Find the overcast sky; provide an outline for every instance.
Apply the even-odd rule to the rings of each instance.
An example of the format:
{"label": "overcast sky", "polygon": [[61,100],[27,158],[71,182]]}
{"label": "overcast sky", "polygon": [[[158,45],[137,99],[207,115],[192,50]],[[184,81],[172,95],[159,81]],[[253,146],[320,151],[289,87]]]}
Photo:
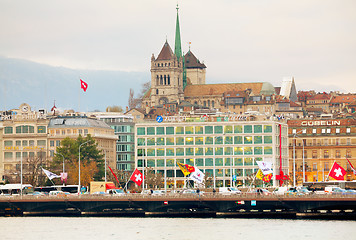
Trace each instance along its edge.
{"label": "overcast sky", "polygon": [[[283,77],[294,77],[298,90],[315,89],[319,91],[339,90],[347,92],[356,92],[356,0],[223,0],[187,0],[179,2],[180,27],[183,51],[188,52],[188,42],[191,42],[191,50],[207,67],[207,83],[266,81],[280,87]],[[150,59],[152,54],[158,55],[166,39],[173,49],[176,18],[176,0],[17,0],[0,0],[0,56],[25,59],[56,66],[61,66],[77,69],[96,69],[134,71],[150,71]]]}

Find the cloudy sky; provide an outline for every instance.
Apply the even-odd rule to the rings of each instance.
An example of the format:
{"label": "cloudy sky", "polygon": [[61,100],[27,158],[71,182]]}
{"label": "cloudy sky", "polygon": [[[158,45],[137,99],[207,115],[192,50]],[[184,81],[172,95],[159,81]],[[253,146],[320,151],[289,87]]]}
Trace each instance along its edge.
{"label": "cloudy sky", "polygon": [[[346,92],[356,92],[356,0],[218,0],[189,0],[179,2],[179,12],[183,52],[188,52],[188,42],[191,42],[191,51],[207,65],[207,83],[267,81],[278,87],[284,77],[294,77],[299,90],[314,89],[318,91],[340,90]],[[20,58],[50,65],[81,69],[133,71],[149,72],[152,52],[156,57],[167,39],[173,49],[176,15],[176,0],[57,0],[0,0],[0,56],[12,58]]]}

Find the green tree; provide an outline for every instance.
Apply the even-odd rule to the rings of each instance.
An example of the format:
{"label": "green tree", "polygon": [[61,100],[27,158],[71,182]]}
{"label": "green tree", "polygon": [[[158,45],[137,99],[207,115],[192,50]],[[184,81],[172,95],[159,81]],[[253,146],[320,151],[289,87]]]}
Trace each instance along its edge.
{"label": "green tree", "polygon": [[76,139],[72,139],[68,137],[61,141],[61,145],[56,149],[57,154],[55,156],[51,165],[51,170],[61,170],[63,167],[63,157],[64,159],[65,167],[65,171],[68,172],[68,184],[78,184],[78,176],[79,168],[78,170],[79,156],[79,147],[80,145],[81,177],[81,185],[89,185],[91,181],[99,181],[103,179],[104,175],[104,156],[98,148],[98,145],[89,133],[84,139],[81,135]]}

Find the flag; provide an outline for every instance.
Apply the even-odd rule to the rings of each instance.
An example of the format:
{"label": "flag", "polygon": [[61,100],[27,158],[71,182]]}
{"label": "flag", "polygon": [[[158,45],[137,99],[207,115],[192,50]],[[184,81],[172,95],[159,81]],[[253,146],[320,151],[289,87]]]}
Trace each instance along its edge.
{"label": "flag", "polygon": [[143,180],[143,176],[141,172],[136,168],[132,175],[131,174],[130,180],[131,180],[137,184],[139,187],[142,184]]}
{"label": "flag", "polygon": [[272,167],[272,163],[271,162],[261,161],[256,161],[256,162],[258,165],[263,174],[266,175],[272,173],[273,173]]}
{"label": "flag", "polygon": [[346,158],[354,174],[356,175],[356,171],[350,161]]}
{"label": "flag", "polygon": [[183,164],[179,162],[177,162],[178,165],[182,172],[183,172],[184,176],[185,176],[189,175],[194,168],[193,166],[188,165],[189,166],[193,168],[189,168],[188,170],[187,165],[188,164]]}
{"label": "flag", "polygon": [[42,168],[42,169],[49,179],[52,180],[54,178],[58,178],[62,177],[49,171]]}
{"label": "flag", "polygon": [[271,172],[270,174],[264,175],[262,180],[265,182],[267,182],[267,183],[271,181],[273,175]]}
{"label": "flag", "polygon": [[335,179],[336,180],[344,180],[344,177],[346,174],[345,168],[344,170],[340,165],[335,162],[334,163],[329,173],[329,176]]}
{"label": "flag", "polygon": [[81,87],[84,91],[85,93],[88,87],[88,84],[81,79],[80,78]]}
{"label": "flag", "polygon": [[63,173],[60,173],[61,182],[63,183],[64,181],[66,184],[67,180],[67,175],[69,175],[65,172],[61,172]]}
{"label": "flag", "polygon": [[270,182],[272,178],[273,174],[271,173],[270,173],[266,175],[264,175],[261,169],[259,169],[256,175],[256,179],[257,178],[265,182]]}
{"label": "flag", "polygon": [[116,175],[113,171],[110,166],[108,166],[111,172],[115,178],[119,185],[120,185],[119,181]]}
{"label": "flag", "polygon": [[205,174],[199,170],[199,169],[195,167],[195,171],[191,173],[190,177],[188,178],[190,179],[201,184],[202,184],[204,180]]}
{"label": "flag", "polygon": [[256,179],[257,178],[261,180],[263,180],[263,176],[264,176],[261,170],[262,169],[259,169],[256,175]]}

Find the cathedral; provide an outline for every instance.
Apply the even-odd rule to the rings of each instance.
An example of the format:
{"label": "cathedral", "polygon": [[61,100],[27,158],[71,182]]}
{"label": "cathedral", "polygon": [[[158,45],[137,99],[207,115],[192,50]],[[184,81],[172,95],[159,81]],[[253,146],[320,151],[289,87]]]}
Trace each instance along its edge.
{"label": "cathedral", "polygon": [[262,107],[261,111],[268,112],[275,90],[272,84],[266,82],[248,83],[210,84],[206,84],[206,65],[200,62],[190,49],[186,54],[182,55],[178,6],[177,13],[174,52],[166,39],[160,52],[156,58],[153,53],[151,59],[151,88],[147,91],[142,100],[142,108],[149,114],[154,114],[159,109],[161,114],[173,115],[179,112],[183,109],[202,109],[214,111],[242,113],[252,109],[245,105],[250,103],[253,97],[255,97],[253,102],[256,103],[256,99],[265,101],[260,102],[268,106]]}

